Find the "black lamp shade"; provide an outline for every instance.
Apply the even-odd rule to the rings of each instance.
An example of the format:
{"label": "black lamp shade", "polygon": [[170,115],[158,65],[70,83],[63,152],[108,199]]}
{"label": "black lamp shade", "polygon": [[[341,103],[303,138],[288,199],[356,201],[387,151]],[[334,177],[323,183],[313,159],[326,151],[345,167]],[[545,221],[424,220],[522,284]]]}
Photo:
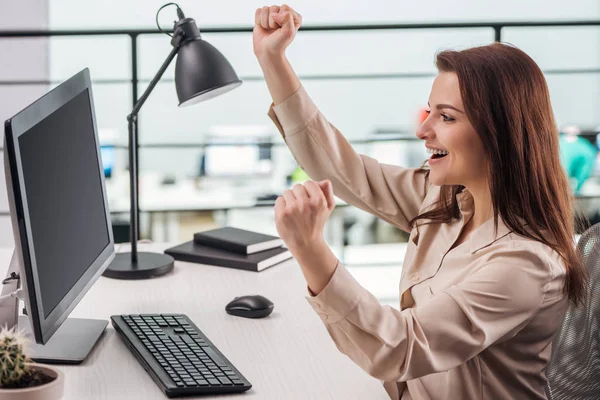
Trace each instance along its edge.
{"label": "black lamp shade", "polygon": [[178,52],[175,70],[175,83],[180,106],[188,106],[212,98],[236,88],[242,83],[226,58],[213,46],[200,38],[196,38],[183,44]]}

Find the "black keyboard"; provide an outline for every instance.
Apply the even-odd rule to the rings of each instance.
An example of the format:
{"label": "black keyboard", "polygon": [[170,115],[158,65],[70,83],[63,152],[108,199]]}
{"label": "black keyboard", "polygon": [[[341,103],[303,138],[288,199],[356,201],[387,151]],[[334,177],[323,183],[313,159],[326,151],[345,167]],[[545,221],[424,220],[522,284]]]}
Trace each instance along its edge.
{"label": "black keyboard", "polygon": [[237,393],[245,391],[253,387],[242,375],[191,321],[185,314],[146,314],[144,315],[127,315],[111,316],[112,325],[148,373],[168,397],[208,394]]}

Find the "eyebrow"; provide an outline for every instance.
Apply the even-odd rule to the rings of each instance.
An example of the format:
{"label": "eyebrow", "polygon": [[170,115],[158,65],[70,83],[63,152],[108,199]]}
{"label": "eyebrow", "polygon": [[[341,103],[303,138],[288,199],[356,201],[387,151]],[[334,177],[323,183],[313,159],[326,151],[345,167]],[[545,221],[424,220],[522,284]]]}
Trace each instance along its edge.
{"label": "eyebrow", "polygon": [[[452,109],[456,111],[464,114],[464,111],[461,110],[449,104],[437,104],[436,107],[436,109],[440,110],[446,108]],[[430,108],[430,105],[428,101],[428,105]]]}

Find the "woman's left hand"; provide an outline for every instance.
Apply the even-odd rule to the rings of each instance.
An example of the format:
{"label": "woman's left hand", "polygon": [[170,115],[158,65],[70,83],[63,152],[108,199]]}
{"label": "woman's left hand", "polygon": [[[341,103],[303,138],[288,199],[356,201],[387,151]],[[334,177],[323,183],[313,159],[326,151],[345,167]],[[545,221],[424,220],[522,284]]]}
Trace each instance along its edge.
{"label": "woman's left hand", "polygon": [[315,244],[324,242],[323,233],[325,224],[335,205],[332,186],[329,180],[317,182],[311,180],[301,184],[296,184],[292,190],[286,190],[283,195],[277,198],[275,205],[275,221],[277,230],[281,238],[292,253]]}

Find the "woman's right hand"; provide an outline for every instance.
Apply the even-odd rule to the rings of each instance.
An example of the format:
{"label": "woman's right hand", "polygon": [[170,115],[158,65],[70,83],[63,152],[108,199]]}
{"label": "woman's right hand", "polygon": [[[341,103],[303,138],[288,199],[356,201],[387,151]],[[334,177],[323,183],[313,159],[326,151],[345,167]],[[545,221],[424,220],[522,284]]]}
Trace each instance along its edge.
{"label": "woman's right hand", "polygon": [[302,23],[302,16],[285,4],[281,6],[267,6],[257,9],[255,13],[255,25],[253,31],[253,44],[254,52],[257,58],[283,55],[286,49],[293,40]]}

